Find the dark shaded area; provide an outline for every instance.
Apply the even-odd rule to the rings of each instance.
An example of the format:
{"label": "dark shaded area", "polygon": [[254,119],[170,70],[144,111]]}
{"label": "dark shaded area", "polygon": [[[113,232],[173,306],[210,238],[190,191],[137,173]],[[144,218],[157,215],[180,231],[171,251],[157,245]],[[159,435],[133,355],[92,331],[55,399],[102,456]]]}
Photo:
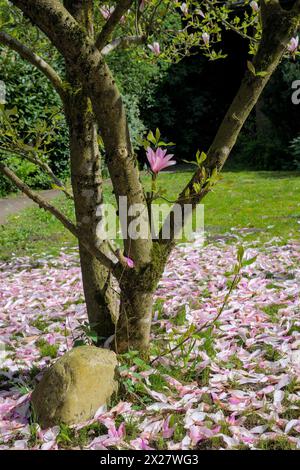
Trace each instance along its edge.
{"label": "dark shaded area", "polygon": [[172,66],[162,82],[156,91],[155,98],[150,106],[142,106],[142,116],[147,128],[153,129],[158,126],[163,134],[176,143],[176,151],[177,157],[189,160],[193,159],[198,148],[207,150],[239,86],[245,70],[248,47],[247,42],[232,32],[227,32],[224,36],[224,43],[221,49],[228,54],[227,60],[210,61],[202,56],[191,56]]}
{"label": "dark shaded area", "polygon": [[[207,151],[228,108],[238,89],[247,66],[248,54],[248,41],[230,31],[224,31],[223,36],[222,51],[227,54],[227,59],[211,61],[199,54],[184,59],[179,63],[172,66],[159,84],[150,103],[145,100],[141,107],[142,118],[147,128],[152,129],[159,128],[166,139],[176,142],[176,160],[194,160],[197,149]],[[300,107],[292,103],[292,83],[300,78],[300,60],[296,62],[292,59],[286,59],[279,67],[266,88],[257,106],[248,119],[226,167],[232,169],[283,170],[300,170],[300,122],[299,115]],[[291,2],[284,2],[287,8],[291,6]],[[290,146],[294,140],[294,147]]]}

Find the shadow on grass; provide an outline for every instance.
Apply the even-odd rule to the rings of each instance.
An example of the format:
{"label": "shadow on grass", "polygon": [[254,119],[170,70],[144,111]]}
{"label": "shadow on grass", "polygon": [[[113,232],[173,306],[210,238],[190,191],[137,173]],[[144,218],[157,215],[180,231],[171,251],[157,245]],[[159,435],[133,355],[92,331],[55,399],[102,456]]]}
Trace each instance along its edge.
{"label": "shadow on grass", "polygon": [[226,168],[221,172],[224,173],[232,173],[236,174],[245,172],[249,174],[254,173],[256,178],[269,179],[285,179],[290,177],[294,178],[295,177],[300,177],[300,171],[270,171],[262,170],[260,171],[248,169],[236,169]]}

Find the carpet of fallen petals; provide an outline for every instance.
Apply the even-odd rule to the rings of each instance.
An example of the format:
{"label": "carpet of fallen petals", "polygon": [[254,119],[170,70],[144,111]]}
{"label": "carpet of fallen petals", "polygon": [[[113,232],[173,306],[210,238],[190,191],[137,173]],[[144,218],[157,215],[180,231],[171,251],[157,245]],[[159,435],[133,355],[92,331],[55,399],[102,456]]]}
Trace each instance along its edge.
{"label": "carpet of fallen petals", "polygon": [[[34,421],[30,406],[30,393],[45,368],[71,347],[86,317],[76,251],[63,251],[58,259],[45,256],[41,259],[12,259],[7,263],[0,263],[0,315],[1,345],[0,356],[0,449],[57,449],[61,448],[106,449],[187,449],[300,448],[300,247],[295,241],[283,246],[277,238],[262,246],[253,244],[245,248],[247,257],[258,256],[254,264],[243,269],[241,281],[231,296],[228,304],[210,334],[199,335],[171,354],[160,357],[149,367],[139,368],[139,364],[120,369],[129,392],[109,410],[99,409],[93,420],[67,429],[63,425],[42,431]],[[194,323],[198,327],[215,317],[227,292],[228,278],[224,275],[235,264],[237,247],[221,241],[202,247],[197,239],[193,244],[180,245],[172,255],[157,292],[153,324],[153,358],[159,351],[164,352],[168,341],[173,346]]]}

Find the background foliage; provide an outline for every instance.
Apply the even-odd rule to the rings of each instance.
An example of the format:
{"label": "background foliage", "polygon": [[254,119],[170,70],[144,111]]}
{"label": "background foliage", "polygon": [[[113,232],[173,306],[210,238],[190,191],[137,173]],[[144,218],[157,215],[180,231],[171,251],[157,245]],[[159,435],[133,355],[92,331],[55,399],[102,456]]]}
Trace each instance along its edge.
{"label": "background foliage", "polygon": [[[226,111],[238,88],[246,67],[249,48],[248,42],[231,31],[222,32],[222,50],[226,58],[215,60],[196,53],[174,63],[149,55],[148,60],[137,50],[117,50],[107,58],[115,75],[126,106],[134,148],[138,153],[141,164],[145,163],[145,152],[140,146],[141,136],[149,129],[160,128],[163,138],[176,142],[175,155],[177,161],[194,160],[197,149],[207,150]],[[300,170],[300,137],[299,106],[292,104],[292,82],[300,78],[300,61],[286,59],[280,66],[267,87],[258,105],[250,117],[240,137],[236,147],[227,165],[228,169],[283,170]],[[69,177],[68,134],[62,111],[60,99],[43,75],[6,48],[0,47],[0,80],[5,81],[7,93],[7,108],[18,107],[18,132],[26,140],[27,130],[35,127],[38,120],[51,124],[54,112],[60,118],[46,150],[50,165],[59,178],[64,180]],[[32,164],[13,156],[10,162],[17,174],[28,184],[35,188],[49,188],[49,180]],[[43,35],[36,37],[30,26],[22,24],[26,27],[26,39],[63,75],[63,63],[59,55],[49,48],[49,44]],[[0,196],[12,191],[11,185],[0,175]]]}

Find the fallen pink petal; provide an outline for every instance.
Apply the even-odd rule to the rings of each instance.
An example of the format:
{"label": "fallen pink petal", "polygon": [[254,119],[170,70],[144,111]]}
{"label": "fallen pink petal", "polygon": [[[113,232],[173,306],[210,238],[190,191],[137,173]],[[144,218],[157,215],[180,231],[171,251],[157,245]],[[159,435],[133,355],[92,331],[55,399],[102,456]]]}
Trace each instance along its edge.
{"label": "fallen pink petal", "polygon": [[[193,447],[219,434],[225,448],[233,448],[239,445],[254,446],[273,420],[277,420],[275,435],[291,434],[300,441],[299,420],[284,417],[288,407],[298,409],[299,391],[290,389],[290,385],[299,381],[299,371],[290,354],[300,345],[300,333],[296,330],[289,333],[290,326],[298,323],[300,279],[298,243],[280,246],[265,245],[264,249],[256,249],[257,262],[248,268],[214,330],[215,352],[213,356],[197,352],[202,340],[197,340],[187,364],[183,365],[179,351],[162,359],[169,369],[178,363],[184,373],[194,364],[197,379],[187,385],[167,374],[165,390],[158,392],[145,385],[151,404],[137,412],[130,402],[120,402],[110,410],[101,407],[92,422],[101,422],[107,428],[106,435],[90,440],[89,449],[103,449],[121,445],[127,440],[132,449],[154,449],[156,440],[162,434],[169,449],[176,447],[173,441],[176,425],[170,425],[172,410],[176,409]],[[70,328],[75,329],[86,317],[77,256],[73,253],[62,252],[58,259],[47,258],[36,263],[28,259],[13,259],[1,265],[0,277],[6,287],[0,297],[1,317],[1,338],[11,346],[2,366],[10,369],[1,379],[6,388],[0,392],[1,431],[2,445],[23,449],[28,447],[29,402],[30,393],[23,395],[15,387],[20,373],[30,390],[34,385],[29,372],[34,369],[36,376],[54,360],[49,357],[41,357],[38,345],[43,337],[47,343],[58,346],[57,354],[61,355],[72,347],[73,341]],[[224,274],[234,262],[235,248],[222,243],[215,245],[209,244],[200,251],[192,243],[177,247],[170,259],[156,295],[156,300],[164,298],[163,316],[156,320],[163,339],[168,323],[172,324],[184,297],[193,300],[184,306],[196,323],[201,321],[201,314],[221,304],[224,294],[219,289],[226,279]],[[58,448],[59,427],[40,432],[35,448],[46,449]],[[278,273],[293,269],[294,278],[280,280],[278,289],[270,288],[267,272]],[[282,304],[282,315],[279,323],[272,322],[264,310],[267,305]],[[142,436],[132,439],[127,435],[126,424],[133,420]],[[211,296],[204,297],[196,279],[206,282]],[[43,330],[36,327],[41,312],[40,305],[43,305]],[[166,409],[170,415],[160,420],[155,417]],[[149,383],[151,370],[143,374],[142,380]],[[269,360],[269,350],[276,352],[277,360]],[[254,414],[251,428],[247,424],[249,413]],[[136,381],[134,369],[126,374]],[[116,426],[115,419],[122,415],[122,423]],[[200,378],[206,369],[208,374],[205,382]],[[194,269],[194,276],[189,278],[187,273]],[[220,426],[225,426],[227,433],[222,432]],[[15,442],[15,435],[23,438]],[[210,400],[202,401],[206,395]]]}

